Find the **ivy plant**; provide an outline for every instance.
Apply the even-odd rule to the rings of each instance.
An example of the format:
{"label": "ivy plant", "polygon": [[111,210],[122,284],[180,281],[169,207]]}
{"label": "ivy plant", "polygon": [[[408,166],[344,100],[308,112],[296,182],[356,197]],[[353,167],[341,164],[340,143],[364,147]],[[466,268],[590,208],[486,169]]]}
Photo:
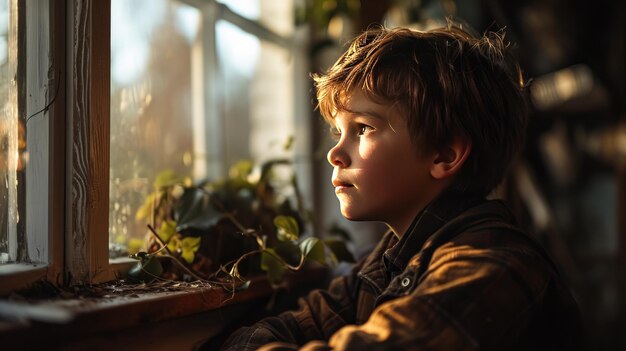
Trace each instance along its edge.
{"label": "ivy plant", "polygon": [[[284,159],[274,159],[257,166],[249,161],[241,161],[231,168],[228,178],[219,181],[194,184],[187,178],[180,177],[170,170],[163,171],[155,179],[152,193],[147,196],[143,205],[136,213],[137,220],[147,220],[150,235],[146,239],[146,250],[131,256],[140,261],[128,272],[130,278],[140,282],[160,278],[206,280],[236,289],[246,288],[250,283],[244,276],[257,272],[266,274],[271,284],[279,284],[287,271],[297,271],[311,261],[333,265],[340,261],[355,261],[345,243],[350,239],[344,231],[333,227],[323,239],[305,233],[312,214],[304,208],[296,177],[292,172],[291,161]],[[286,167],[291,175],[287,181],[276,176],[275,169]],[[234,246],[239,249],[227,255],[222,252]],[[225,245],[228,240],[235,245]]]}

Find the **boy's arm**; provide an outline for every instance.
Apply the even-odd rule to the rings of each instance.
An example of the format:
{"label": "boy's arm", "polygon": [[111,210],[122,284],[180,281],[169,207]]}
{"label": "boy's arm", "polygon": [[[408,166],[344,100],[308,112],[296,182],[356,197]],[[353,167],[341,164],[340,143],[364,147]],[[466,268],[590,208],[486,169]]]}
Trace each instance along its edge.
{"label": "boy's arm", "polygon": [[349,276],[335,278],[327,290],[314,290],[306,297],[299,300],[299,310],[286,312],[274,317],[268,317],[250,327],[241,328],[231,335],[223,345],[221,349],[227,351],[242,350],[257,350],[260,346],[277,341],[298,345],[302,345],[312,340],[328,340],[330,336],[342,327],[348,324],[354,323],[356,307],[355,296],[355,282],[357,269],[355,268]]}
{"label": "boy's arm", "polygon": [[[550,281],[546,264],[537,255],[501,250],[484,249],[468,246],[445,245],[438,250],[418,287],[407,295],[397,297],[377,307],[367,322],[361,325],[346,325],[335,333],[327,343],[316,341],[307,344],[299,350],[313,351],[330,350],[420,350],[429,349],[446,350],[505,349],[518,337],[517,333],[526,327],[531,313]],[[289,350],[284,346],[266,347],[263,351]]]}

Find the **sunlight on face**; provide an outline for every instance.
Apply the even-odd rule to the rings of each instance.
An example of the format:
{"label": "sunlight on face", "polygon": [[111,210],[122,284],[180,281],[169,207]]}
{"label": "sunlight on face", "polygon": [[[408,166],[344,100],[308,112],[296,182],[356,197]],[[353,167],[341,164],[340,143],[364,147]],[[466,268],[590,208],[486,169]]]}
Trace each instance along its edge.
{"label": "sunlight on face", "polygon": [[432,198],[430,168],[432,164],[431,155],[421,153],[411,140],[404,118],[398,109],[376,103],[368,99],[362,93],[358,92],[352,95],[347,105],[349,111],[339,111],[334,120],[334,126],[337,143],[328,153],[328,161],[334,167],[332,180],[340,205],[342,214],[349,220],[358,220],[381,221],[400,231],[409,224],[414,216]]}

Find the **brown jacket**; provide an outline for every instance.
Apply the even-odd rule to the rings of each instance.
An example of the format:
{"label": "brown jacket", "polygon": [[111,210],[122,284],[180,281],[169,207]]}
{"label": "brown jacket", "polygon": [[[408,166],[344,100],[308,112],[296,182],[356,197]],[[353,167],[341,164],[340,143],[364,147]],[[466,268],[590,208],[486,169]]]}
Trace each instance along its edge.
{"label": "brown jacket", "polygon": [[417,216],[407,233],[399,239],[391,232],[386,234],[373,252],[355,267],[350,275],[334,279],[327,290],[316,290],[300,301],[299,310],[267,318],[252,326],[238,330],[224,343],[223,350],[255,350],[266,344],[263,350],[475,350],[481,349],[514,350],[563,350],[580,348],[580,319],[577,306],[543,249],[515,226],[513,218],[503,202],[465,197],[449,192],[439,197]]}

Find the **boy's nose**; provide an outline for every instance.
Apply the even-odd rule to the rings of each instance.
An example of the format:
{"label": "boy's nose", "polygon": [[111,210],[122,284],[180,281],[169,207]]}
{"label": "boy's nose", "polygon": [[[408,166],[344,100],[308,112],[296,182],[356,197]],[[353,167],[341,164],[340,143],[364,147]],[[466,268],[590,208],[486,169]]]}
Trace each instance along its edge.
{"label": "boy's nose", "polygon": [[327,154],[327,159],[329,163],[333,166],[345,167],[349,166],[349,158],[343,149],[341,148],[339,143],[329,150]]}

